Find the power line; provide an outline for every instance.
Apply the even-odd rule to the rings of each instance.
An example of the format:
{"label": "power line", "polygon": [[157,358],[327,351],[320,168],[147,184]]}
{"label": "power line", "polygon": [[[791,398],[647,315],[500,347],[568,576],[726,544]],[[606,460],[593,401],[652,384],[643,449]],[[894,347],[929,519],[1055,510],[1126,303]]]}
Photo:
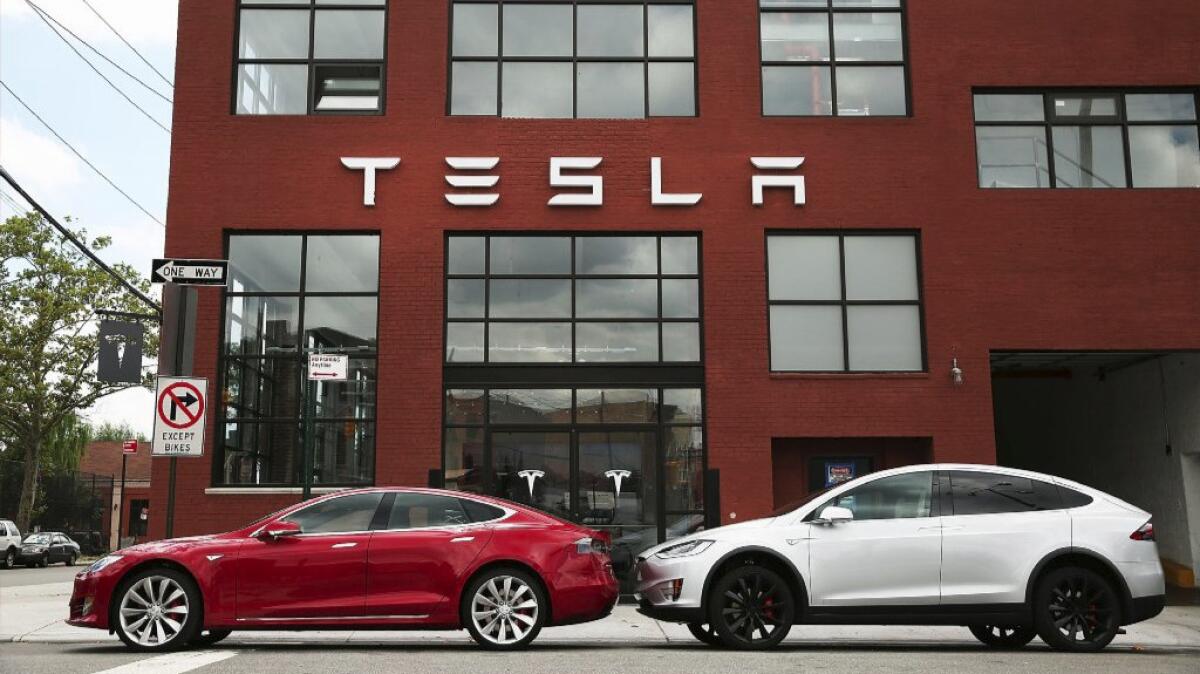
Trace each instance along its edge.
{"label": "power line", "polygon": [[43,10],[29,0],[25,0],[43,22],[82,60],[115,91],[153,123],[169,135],[171,131],[148,112],[135,102],[122,90],[118,87],[81,53],[65,36],[60,33],[48,19]]}
{"label": "power line", "polygon": [[2,178],[53,226],[80,251],[102,269],[119,282],[135,296],[160,314],[162,310],[161,306],[97,256],[88,246],[75,237],[73,233],[62,225],[21,187],[19,183],[0,165],[0,178]]}
{"label": "power line", "polygon": [[44,14],[46,18],[105,61],[125,75],[139,84],[156,96],[168,103],[172,103],[172,100],[114,61],[98,49],[55,18],[49,13],[30,2],[29,4]]}
{"label": "power line", "polygon": [[153,71],[169,86],[173,88],[173,83],[148,60],[113,26],[92,6],[88,0],[82,0],[84,5],[94,14],[131,50]]}
{"label": "power line", "polygon": [[91,169],[131,203],[154,221],[165,228],[165,224],[122,189],[103,172],[85,157],[61,135],[44,119],[22,99],[1,79],[0,85],[61,142]]}

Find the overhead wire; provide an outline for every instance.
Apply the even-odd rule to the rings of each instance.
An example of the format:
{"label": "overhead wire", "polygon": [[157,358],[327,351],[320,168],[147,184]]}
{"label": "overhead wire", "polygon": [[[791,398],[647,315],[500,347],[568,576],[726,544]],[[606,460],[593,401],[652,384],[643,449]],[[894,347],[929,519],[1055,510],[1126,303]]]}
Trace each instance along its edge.
{"label": "overhead wire", "polygon": [[83,4],[102,22],[135,54],[170,87],[173,88],[173,83],[160,71],[113,26],[103,15],[90,4],[89,0],[82,0]]}

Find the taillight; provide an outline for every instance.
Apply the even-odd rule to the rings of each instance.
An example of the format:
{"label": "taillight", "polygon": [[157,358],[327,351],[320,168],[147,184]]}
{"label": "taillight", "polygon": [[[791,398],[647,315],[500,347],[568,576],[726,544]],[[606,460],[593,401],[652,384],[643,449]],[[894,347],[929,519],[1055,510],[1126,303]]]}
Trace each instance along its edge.
{"label": "taillight", "polygon": [[597,537],[586,537],[578,539],[575,543],[577,554],[605,554],[609,553],[611,547],[607,540]]}
{"label": "taillight", "polygon": [[1152,521],[1148,521],[1130,535],[1130,539],[1141,541],[1155,541],[1154,529]]}

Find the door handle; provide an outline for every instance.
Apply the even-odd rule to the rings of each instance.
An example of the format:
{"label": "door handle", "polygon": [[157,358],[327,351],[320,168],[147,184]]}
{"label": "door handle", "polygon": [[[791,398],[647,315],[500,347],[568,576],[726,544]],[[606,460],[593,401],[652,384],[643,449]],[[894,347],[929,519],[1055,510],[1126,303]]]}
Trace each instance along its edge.
{"label": "door handle", "polygon": [[462,536],[451,539],[450,543],[459,543],[470,542],[474,540],[474,536]]}
{"label": "door handle", "polygon": [[332,549],[352,548],[357,546],[359,544],[356,542],[345,542],[341,543],[338,543],[331,546]]}

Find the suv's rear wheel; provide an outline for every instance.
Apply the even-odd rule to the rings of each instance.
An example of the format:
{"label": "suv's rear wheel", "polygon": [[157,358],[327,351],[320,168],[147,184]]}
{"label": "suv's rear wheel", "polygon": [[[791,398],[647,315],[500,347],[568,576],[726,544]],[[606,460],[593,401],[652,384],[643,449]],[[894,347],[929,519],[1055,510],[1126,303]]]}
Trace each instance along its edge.
{"label": "suv's rear wheel", "polygon": [[1037,633],[1048,645],[1057,650],[1077,652],[1092,652],[1101,650],[1111,642],[1118,632],[1121,624],[1121,613],[1118,595],[1110,582],[1099,574],[1089,569],[1078,567],[1066,567],[1051,571],[1039,582],[1035,595],[1033,608]]}
{"label": "suv's rear wheel", "polygon": [[1033,627],[1021,626],[973,625],[969,627],[972,634],[980,641],[990,647],[1000,649],[1010,649],[1021,648],[1030,642],[1036,635],[1036,631]]}
{"label": "suv's rear wheel", "polygon": [[4,569],[12,569],[16,564],[16,550],[10,547],[6,552],[2,562]]}
{"label": "suv's rear wheel", "polygon": [[778,644],[790,631],[795,613],[794,597],[787,583],[780,575],[769,569],[758,565],[745,565],[728,572],[714,583],[709,600],[709,622],[724,645],[735,649],[750,650],[770,648]]}

